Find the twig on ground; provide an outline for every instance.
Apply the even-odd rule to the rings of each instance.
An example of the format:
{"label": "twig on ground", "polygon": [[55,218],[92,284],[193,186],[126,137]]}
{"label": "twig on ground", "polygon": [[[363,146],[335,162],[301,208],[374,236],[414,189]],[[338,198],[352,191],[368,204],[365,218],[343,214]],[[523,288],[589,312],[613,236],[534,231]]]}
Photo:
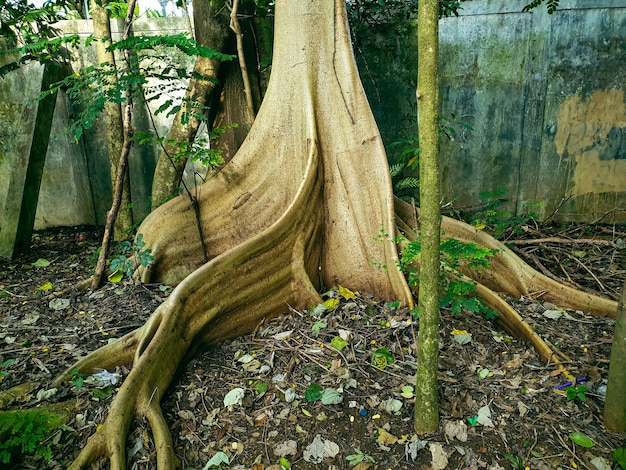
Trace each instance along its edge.
{"label": "twig on ground", "polygon": [[613,247],[618,248],[617,244],[612,240],[592,239],[572,239],[556,237],[548,237],[544,238],[522,239],[507,240],[507,243],[515,245],[526,245],[547,243],[566,244],[582,244],[603,245],[607,245]]}

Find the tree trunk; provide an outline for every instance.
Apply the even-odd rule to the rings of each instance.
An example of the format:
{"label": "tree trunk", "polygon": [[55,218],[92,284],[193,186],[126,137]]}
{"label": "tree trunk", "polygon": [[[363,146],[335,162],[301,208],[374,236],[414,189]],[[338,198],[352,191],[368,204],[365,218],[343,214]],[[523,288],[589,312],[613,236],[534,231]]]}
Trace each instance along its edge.
{"label": "tree trunk", "polygon": [[[107,100],[104,106],[104,117],[110,166],[112,194],[115,188],[118,172],[118,166],[123,144],[123,122],[121,105]],[[105,7],[107,2],[104,0],[100,3],[91,1],[91,10],[93,23],[97,61],[100,65],[107,64],[106,67],[110,67],[113,72],[117,68],[113,52],[106,50],[111,44],[111,34],[109,13]],[[133,219],[131,207],[130,184],[130,179],[126,168],[122,181],[123,189],[120,203],[121,211],[114,220],[114,240],[126,239],[133,224]]]}
{"label": "tree trunk", "polygon": [[[126,435],[133,412],[146,417],[153,431],[159,469],[171,469],[176,465],[169,433],[160,408],[160,401],[181,362],[213,342],[254,330],[260,321],[284,312],[285,306],[308,307],[320,301],[317,289],[339,284],[389,300],[402,299],[405,304],[412,304],[412,295],[397,265],[396,247],[391,240],[373,241],[382,232],[394,234],[393,197],[384,148],[360,82],[351,49],[343,0],[325,0],[313,3],[303,0],[282,0],[276,6],[276,47],[270,84],[255,123],[241,149],[218,175],[200,188],[198,202],[205,239],[200,241],[189,199],[181,196],[162,205],[139,228],[157,261],[142,277],[162,278],[178,286],[143,327],[117,342],[98,350],[76,365],[82,371],[100,362],[108,367],[134,356],[133,367],[114,400],[103,428],[91,438],[72,468],[84,468],[100,455],[108,455],[113,469],[124,468]],[[388,267],[384,270],[371,265],[373,260]],[[203,264],[203,251],[208,253],[209,261]]]}
{"label": "tree trunk", "polygon": [[[194,140],[201,121],[191,114],[187,122],[183,120],[183,114],[191,111],[186,107],[182,105],[180,110],[175,116],[168,134],[165,138],[157,163],[153,179],[152,194],[152,209],[156,208],[176,195],[187,160],[186,158],[173,158],[172,156],[180,150],[176,143],[186,144]],[[223,50],[228,34],[228,17],[217,4],[203,0],[193,0],[196,40],[199,45],[205,46],[217,51]],[[217,84],[217,78],[221,62],[216,59],[210,59],[198,56],[194,68],[194,74],[190,80],[183,102],[198,107],[198,112],[203,107],[211,103],[213,92]]]}
{"label": "tree trunk", "polygon": [[626,432],[626,282],[625,282],[621,295],[617,311],[608,376],[608,382],[604,412],[604,424],[610,431],[619,432]]}
{"label": "tree trunk", "polygon": [[438,0],[420,0],[418,15],[418,80],[417,87],[418,121],[420,145],[420,229],[421,249],[419,279],[419,329],[415,396],[414,427],[417,433],[429,433],[437,431],[439,424],[437,375],[439,351],[439,298],[440,274],[440,225],[439,156],[439,126],[438,22],[439,4]]}

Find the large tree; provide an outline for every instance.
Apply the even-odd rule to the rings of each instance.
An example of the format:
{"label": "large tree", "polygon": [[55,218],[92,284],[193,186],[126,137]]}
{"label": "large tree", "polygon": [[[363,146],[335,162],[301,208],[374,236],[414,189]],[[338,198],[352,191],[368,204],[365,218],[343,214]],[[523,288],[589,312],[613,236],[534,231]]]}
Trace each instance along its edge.
{"label": "large tree", "polygon": [[[338,284],[388,300],[400,300],[411,306],[414,297],[397,265],[397,249],[392,237],[400,229],[409,238],[415,237],[417,210],[393,197],[384,148],[361,85],[352,53],[343,0],[280,0],[276,2],[275,37],[272,76],[262,105],[244,144],[221,172],[199,189],[197,202],[182,196],[161,205],[139,228],[156,261],[141,273],[141,280],[178,286],[142,327],[89,355],[72,367],[89,374],[94,367],[107,368],[133,363],[113,402],[105,422],[78,456],[72,468],[84,468],[101,456],[109,457],[112,469],[124,469],[126,437],[133,416],[144,416],[152,429],[160,470],[177,467],[171,437],[159,404],[180,365],[212,343],[253,330],[260,322],[284,312],[288,306],[308,307],[320,301],[318,290]],[[518,257],[487,235],[457,221],[443,219],[445,235],[499,249],[488,272],[471,273],[479,282],[477,291],[486,303],[501,314],[501,322],[508,330],[531,341],[544,359],[556,361],[540,339],[492,289],[519,296],[542,290],[543,299],[596,314],[615,314],[616,304],[560,285],[528,267]],[[58,380],[68,379],[69,371]]]}

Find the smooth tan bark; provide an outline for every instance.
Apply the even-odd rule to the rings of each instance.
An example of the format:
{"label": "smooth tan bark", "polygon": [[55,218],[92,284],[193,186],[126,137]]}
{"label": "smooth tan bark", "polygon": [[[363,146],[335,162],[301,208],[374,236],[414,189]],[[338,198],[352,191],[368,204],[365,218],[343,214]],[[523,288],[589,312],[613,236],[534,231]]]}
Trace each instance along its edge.
{"label": "smooth tan bark", "polygon": [[[181,196],[162,205],[139,228],[155,257],[155,265],[142,273],[142,277],[178,285],[167,300],[151,317],[147,324],[124,340],[134,353],[133,367],[114,400],[103,428],[91,438],[71,468],[84,468],[100,456],[108,456],[112,469],[124,469],[126,436],[132,414],[146,416],[153,431],[159,468],[168,469],[176,466],[171,440],[159,403],[181,361],[211,343],[253,330],[260,322],[285,311],[286,306],[307,307],[320,301],[317,289],[338,284],[391,300],[401,299],[411,305],[412,295],[397,265],[396,246],[388,239],[375,241],[381,231],[394,234],[393,195],[382,142],[362,88],[351,51],[343,0],[324,0],[314,5],[306,1],[284,0],[276,4],[276,46],[272,75],[265,99],[248,137],[229,164],[214,178],[200,188],[198,197],[205,247],[195,229],[195,215],[188,198]],[[113,351],[124,361],[129,353],[110,344],[76,365],[81,371],[102,359],[110,365]],[[376,268],[371,261],[387,265],[387,269]],[[210,261],[202,262],[205,250]]]}
{"label": "smooth tan bark", "polygon": [[439,353],[439,302],[440,270],[440,218],[439,161],[439,71],[438,22],[439,4],[438,0],[420,0],[418,16],[418,68],[417,87],[418,121],[420,145],[420,234],[421,246],[419,280],[419,329],[415,394],[414,427],[417,433],[429,433],[437,431],[439,426],[437,369]]}

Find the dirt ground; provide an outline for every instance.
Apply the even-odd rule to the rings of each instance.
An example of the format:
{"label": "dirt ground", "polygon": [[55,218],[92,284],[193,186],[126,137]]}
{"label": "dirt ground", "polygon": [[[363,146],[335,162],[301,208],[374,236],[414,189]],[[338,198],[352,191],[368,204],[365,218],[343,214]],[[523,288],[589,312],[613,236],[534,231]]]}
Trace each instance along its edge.
{"label": "dirt ground", "polygon": [[[443,308],[440,326],[441,348],[439,366],[441,429],[433,435],[417,436],[412,427],[417,327],[410,313],[359,294],[354,297],[333,293],[340,302],[333,312],[291,312],[248,335],[212,348],[188,364],[171,388],[163,405],[183,469],[203,469],[214,455],[229,457],[222,468],[279,469],[279,464],[296,469],[390,469],[431,468],[595,469],[618,468],[612,453],[624,444],[624,435],[608,432],[602,425],[603,389],[607,376],[614,321],[572,311],[563,311],[538,299],[509,299],[535,330],[558,349],[562,360],[588,390],[578,389],[584,401],[566,395],[564,377],[554,373],[554,367],[542,363],[534,351],[479,314],[464,311],[456,316]],[[26,409],[58,401],[73,411],[70,421],[41,445],[50,445],[52,459],[14,456],[6,469],[66,469],[86,440],[105,419],[108,406],[128,370],[107,371],[118,374],[116,386],[82,376],[50,392],[52,380],[78,358],[141,325],[170,292],[166,286],[134,284],[127,280],[92,293],[74,287],[93,270],[100,233],[95,229],[80,227],[41,232],[34,235],[31,253],[12,262],[0,262],[0,393],[25,382],[37,382],[31,392],[0,401],[1,409]],[[526,227],[525,235],[507,240],[528,262],[582,288],[616,298],[626,275],[626,227],[605,225]],[[146,422],[134,420],[127,445],[128,469],[155,469],[155,451]],[[579,446],[569,436],[576,431],[592,439],[593,447]]]}

